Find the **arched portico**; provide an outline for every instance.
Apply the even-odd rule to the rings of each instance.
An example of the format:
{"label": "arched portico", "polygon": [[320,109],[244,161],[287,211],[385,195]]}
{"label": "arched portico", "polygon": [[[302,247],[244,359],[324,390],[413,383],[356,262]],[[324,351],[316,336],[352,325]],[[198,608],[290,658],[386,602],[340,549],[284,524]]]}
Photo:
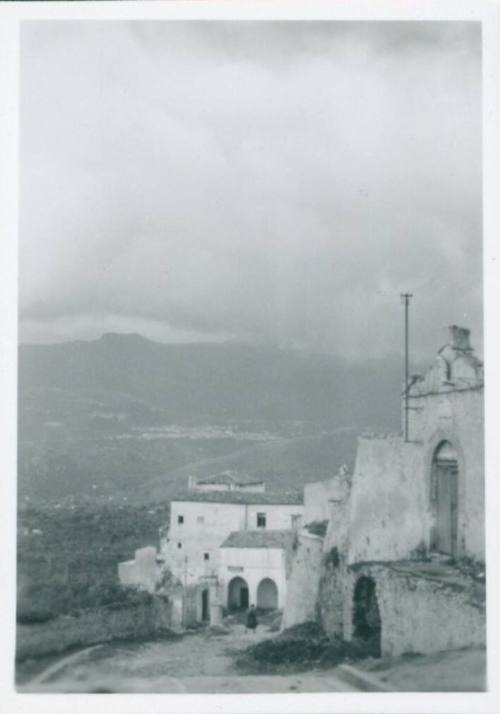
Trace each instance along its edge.
{"label": "arched portico", "polygon": [[257,607],[261,609],[278,609],[278,588],[274,581],[270,578],[265,578],[260,581],[257,590]]}

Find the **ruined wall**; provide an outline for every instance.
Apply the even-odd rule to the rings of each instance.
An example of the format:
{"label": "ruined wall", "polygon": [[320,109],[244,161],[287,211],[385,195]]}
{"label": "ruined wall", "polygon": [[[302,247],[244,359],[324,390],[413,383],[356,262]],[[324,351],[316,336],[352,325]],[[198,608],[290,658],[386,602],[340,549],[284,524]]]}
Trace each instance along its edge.
{"label": "ruined wall", "polygon": [[313,535],[305,531],[301,531],[298,538],[297,547],[291,557],[289,577],[287,583],[286,601],[282,624],[282,628],[286,628],[296,624],[317,619],[317,613],[316,608],[322,563],[323,541],[321,537]]}
{"label": "ruined wall", "polygon": [[372,577],[376,585],[376,593],[381,619],[381,647],[383,656],[397,656],[404,653],[429,653],[471,646],[484,646],[486,633],[484,591],[475,594],[472,582],[461,586],[444,580],[432,579],[413,574],[406,568],[399,570],[397,566],[369,565],[350,571],[349,577],[345,579],[344,637],[349,640],[352,636],[352,608],[355,583],[362,574]]}
{"label": "ruined wall", "polygon": [[349,528],[350,540],[347,559],[349,563],[377,560],[395,560],[409,557],[426,539],[426,522],[422,515],[425,511],[425,482],[419,464],[422,459],[419,444],[406,444],[400,435],[374,436],[365,435],[358,440],[355,472],[352,483],[349,510]]}
{"label": "ruined wall", "polygon": [[150,604],[116,608],[106,607],[81,611],[78,615],[65,615],[45,623],[17,626],[16,639],[16,658],[20,660],[29,657],[34,657],[61,652],[71,647],[81,647],[122,638],[139,639],[148,638],[160,629],[168,627],[171,620],[171,604],[165,600],[155,597]]}

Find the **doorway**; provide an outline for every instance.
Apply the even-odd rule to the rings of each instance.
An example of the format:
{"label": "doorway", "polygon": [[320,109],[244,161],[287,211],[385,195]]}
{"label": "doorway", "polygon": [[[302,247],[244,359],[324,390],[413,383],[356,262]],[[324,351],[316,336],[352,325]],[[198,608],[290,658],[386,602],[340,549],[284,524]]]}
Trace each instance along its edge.
{"label": "doorway", "polygon": [[249,591],[247,582],[241,577],[237,576],[230,581],[228,588],[228,609],[235,610],[248,609],[249,605]]}
{"label": "doorway", "polygon": [[205,588],[202,592],[202,621],[207,621],[210,619],[209,600],[209,590]]}
{"label": "doorway", "polygon": [[432,546],[435,551],[454,557],[457,555],[458,537],[458,463],[456,451],[450,442],[444,441],[437,447],[433,460],[433,473],[432,494],[435,526]]}
{"label": "doorway", "polygon": [[362,643],[364,652],[367,656],[381,657],[381,618],[376,593],[376,587],[375,582],[372,577],[363,576],[358,579],[355,586],[353,598],[353,637]]}

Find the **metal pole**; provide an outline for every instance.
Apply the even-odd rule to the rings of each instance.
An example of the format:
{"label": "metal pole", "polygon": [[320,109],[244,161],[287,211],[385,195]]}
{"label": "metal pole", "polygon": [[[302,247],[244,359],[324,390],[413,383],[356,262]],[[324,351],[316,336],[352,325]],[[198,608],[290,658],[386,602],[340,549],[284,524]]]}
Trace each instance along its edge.
{"label": "metal pole", "polygon": [[401,296],[405,309],[405,370],[404,393],[404,408],[405,412],[404,419],[404,438],[405,442],[409,442],[409,396],[408,392],[409,384],[409,302],[413,294],[403,293]]}

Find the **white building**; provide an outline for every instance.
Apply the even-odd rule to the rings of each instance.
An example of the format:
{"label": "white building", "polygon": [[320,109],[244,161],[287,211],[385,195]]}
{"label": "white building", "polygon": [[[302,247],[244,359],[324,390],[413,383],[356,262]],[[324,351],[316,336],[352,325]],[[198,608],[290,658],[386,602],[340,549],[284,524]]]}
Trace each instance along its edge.
{"label": "white building", "polygon": [[222,592],[222,600],[229,610],[233,609],[248,608],[251,604],[261,609],[282,609],[286,601],[286,590],[287,570],[295,537],[294,531],[286,530],[250,530],[246,531],[236,531],[230,534],[220,547],[219,570],[219,582]]}
{"label": "white building", "polygon": [[264,481],[243,475],[231,470],[227,470],[218,474],[199,479],[192,477],[189,480],[189,489],[200,491],[235,491],[265,492],[265,485]]}
{"label": "white building", "polygon": [[220,562],[220,546],[234,531],[276,531],[291,530],[303,514],[302,495],[297,493],[269,493],[219,490],[209,491],[188,490],[174,497],[171,502],[170,523],[168,531],[160,544],[160,555],[167,566],[184,586],[196,584],[201,578],[218,577]]}

